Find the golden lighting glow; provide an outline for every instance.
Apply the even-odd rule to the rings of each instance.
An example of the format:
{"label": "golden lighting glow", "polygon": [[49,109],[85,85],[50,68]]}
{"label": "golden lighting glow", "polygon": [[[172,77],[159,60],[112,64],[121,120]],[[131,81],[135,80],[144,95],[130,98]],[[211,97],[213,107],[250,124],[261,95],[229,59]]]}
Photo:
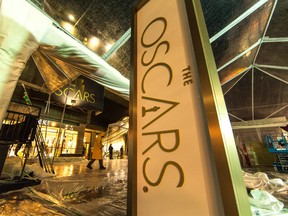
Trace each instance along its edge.
{"label": "golden lighting glow", "polygon": [[93,36],[89,38],[88,41],[87,47],[93,50],[94,50],[99,46],[100,42],[100,41],[97,37]]}
{"label": "golden lighting glow", "polygon": [[112,44],[107,44],[105,47],[106,51],[107,51],[114,45]]}
{"label": "golden lighting glow", "polygon": [[247,69],[247,67],[241,67],[243,68],[238,68],[232,71],[230,71],[230,73],[226,76],[224,77],[220,80],[221,84],[225,83],[227,81],[232,79],[237,76],[237,75],[241,73]]}
{"label": "golden lighting glow", "polygon": [[71,166],[65,166],[61,169],[61,173],[58,173],[58,176],[71,176],[73,173],[74,168],[73,165],[69,165]]}
{"label": "golden lighting glow", "polygon": [[69,14],[68,17],[70,21],[75,21],[75,17],[71,14]]}
{"label": "golden lighting glow", "polygon": [[86,46],[88,43],[88,39],[86,37],[83,39],[83,42]]}
{"label": "golden lighting glow", "polygon": [[66,104],[71,106],[76,105],[77,102],[78,101],[72,98],[68,97],[67,100]]}
{"label": "golden lighting glow", "polygon": [[56,126],[56,122],[51,122],[51,126],[54,127]]}
{"label": "golden lighting glow", "polygon": [[246,53],[245,56],[248,57],[251,53],[251,51],[250,51]]}
{"label": "golden lighting glow", "polygon": [[62,22],[62,27],[66,30],[72,34],[74,34],[75,30],[75,29],[72,24],[71,24],[67,22]]}

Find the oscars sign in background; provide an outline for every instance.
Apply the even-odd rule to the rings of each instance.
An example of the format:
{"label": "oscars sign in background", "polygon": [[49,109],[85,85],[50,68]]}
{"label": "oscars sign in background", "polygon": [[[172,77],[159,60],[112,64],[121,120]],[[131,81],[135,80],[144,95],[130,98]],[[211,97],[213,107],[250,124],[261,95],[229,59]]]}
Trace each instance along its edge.
{"label": "oscars sign in background", "polygon": [[146,3],[137,13],[137,36],[136,40],[137,58],[137,66],[136,70],[137,76],[137,177],[137,215],[209,215],[217,211],[217,189],[216,178],[213,174],[213,162],[210,157],[211,153],[203,118],[201,96],[198,89],[199,85],[193,48],[189,32],[184,2],[180,0],[154,0]]}
{"label": "oscars sign in background", "polygon": [[52,100],[61,104],[65,104],[66,101],[67,105],[71,105],[84,109],[93,110],[97,110],[101,111],[103,110],[104,102],[104,87],[97,83],[83,76],[79,76],[76,80],[74,80],[71,84],[67,85],[60,89],[57,89],[53,95],[52,93]]}

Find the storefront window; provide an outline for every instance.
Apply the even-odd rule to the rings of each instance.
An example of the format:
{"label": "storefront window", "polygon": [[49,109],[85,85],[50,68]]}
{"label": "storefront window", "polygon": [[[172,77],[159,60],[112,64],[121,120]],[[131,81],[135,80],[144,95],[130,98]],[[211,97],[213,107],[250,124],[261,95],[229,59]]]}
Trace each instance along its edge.
{"label": "storefront window", "polygon": [[[54,154],[57,144],[57,140],[59,139],[57,154],[56,156],[71,154],[75,154],[76,152],[77,141],[78,135],[78,131],[73,130],[73,126],[69,125],[66,125],[65,128],[62,128],[60,137],[58,139],[58,134],[60,130],[59,126],[54,122],[48,122],[47,124],[43,124],[41,128],[42,135],[45,142],[45,152],[47,156],[52,157],[54,156]],[[35,141],[33,141],[32,146],[30,150],[30,155],[33,156],[37,156],[38,152],[37,151],[37,147]]]}
{"label": "storefront window", "polygon": [[83,148],[82,155],[86,158],[91,158],[91,153],[90,149],[91,143],[91,139],[92,133],[90,132],[85,132],[84,135],[83,144]]}
{"label": "storefront window", "polygon": [[45,141],[45,149],[46,153],[50,156],[53,156],[55,147],[56,147],[57,138],[59,129],[54,127],[46,127],[46,126],[41,128],[41,131]]}
{"label": "storefront window", "polygon": [[77,131],[65,129],[63,133],[64,133],[63,140],[62,138],[61,150],[61,154],[75,154],[76,152],[77,139],[78,133]]}

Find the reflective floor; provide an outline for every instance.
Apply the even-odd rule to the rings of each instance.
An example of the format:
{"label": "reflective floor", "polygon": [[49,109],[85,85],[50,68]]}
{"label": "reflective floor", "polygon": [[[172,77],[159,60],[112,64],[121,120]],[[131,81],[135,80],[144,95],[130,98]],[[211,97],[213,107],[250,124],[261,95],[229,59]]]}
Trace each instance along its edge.
{"label": "reflective floor", "polygon": [[[128,163],[128,159],[123,159],[103,160],[107,170],[99,170],[98,160],[92,166],[92,170],[86,167],[88,160],[81,158],[61,158],[61,161],[55,161],[54,166],[55,174],[46,174],[39,165],[39,163],[31,162],[26,165],[28,171],[30,168],[37,177],[41,179],[41,183],[31,186],[27,186],[20,189],[7,191],[9,192],[0,193],[0,215],[7,216],[18,216],[61,215],[96,216],[100,215],[111,216],[122,216],[126,215],[127,196],[127,185]],[[284,204],[283,211],[277,213],[266,210],[260,210],[251,207],[253,215],[288,215],[288,174],[275,171],[272,167],[259,167],[257,168],[246,168],[243,175],[246,187],[251,189],[255,187],[266,190]],[[1,177],[5,176],[9,177],[18,176],[21,164],[21,160],[16,157],[6,160]],[[28,180],[35,181],[31,173]],[[280,178],[282,183],[278,184]],[[248,184],[254,187],[247,187]],[[2,187],[4,181],[1,180]]]}
{"label": "reflective floor", "polygon": [[75,161],[69,159],[59,162],[54,162],[55,176],[42,178],[42,182],[40,184],[0,194],[0,215],[32,215],[91,215],[126,215],[127,183],[127,175],[128,167],[127,159],[123,159],[103,160],[107,170],[99,170],[97,161],[92,165],[93,169],[91,170],[86,167],[88,161],[80,158]]}

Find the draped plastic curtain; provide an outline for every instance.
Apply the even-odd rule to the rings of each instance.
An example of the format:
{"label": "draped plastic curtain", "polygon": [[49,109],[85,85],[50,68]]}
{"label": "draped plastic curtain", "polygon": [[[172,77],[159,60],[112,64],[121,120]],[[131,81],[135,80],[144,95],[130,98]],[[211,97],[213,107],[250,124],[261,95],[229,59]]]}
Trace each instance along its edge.
{"label": "draped plastic curtain", "polygon": [[[0,127],[18,80],[24,68],[27,61],[30,57],[37,49],[46,57],[45,59],[54,65],[53,70],[50,70],[48,78],[44,80],[53,84],[53,73],[63,73],[67,79],[72,79],[81,74],[97,82],[107,88],[112,90],[128,100],[129,96],[129,80],[121,75],[119,71],[112,67],[105,61],[90,50],[81,44],[71,36],[52,23],[54,22],[37,9],[24,0],[0,0],[0,70],[1,74],[0,79]],[[67,84],[67,80],[59,80],[63,85]],[[71,70],[75,70],[75,73],[71,73]],[[54,89],[49,89],[53,92]]]}

